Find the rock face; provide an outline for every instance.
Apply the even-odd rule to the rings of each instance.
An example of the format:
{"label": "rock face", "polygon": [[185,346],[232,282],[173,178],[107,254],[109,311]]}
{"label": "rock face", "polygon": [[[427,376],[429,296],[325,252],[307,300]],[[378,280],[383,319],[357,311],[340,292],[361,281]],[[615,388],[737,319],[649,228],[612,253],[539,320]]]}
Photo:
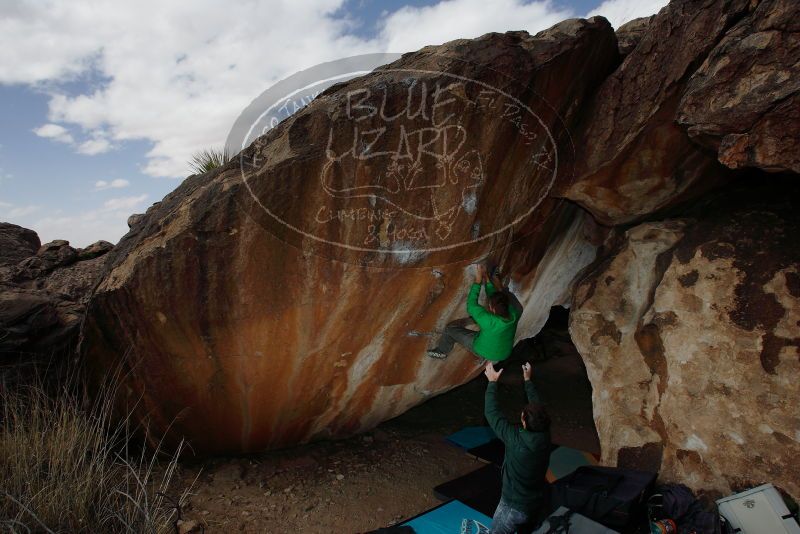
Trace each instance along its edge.
{"label": "rock face", "polygon": [[630,21],[620,26],[616,31],[618,42],[619,51],[622,56],[627,56],[638,44],[649,30],[655,15],[651,16],[638,18]]}
{"label": "rock face", "polygon": [[[186,437],[197,454],[251,451],[360,432],[478,374],[478,361],[459,349],[444,363],[423,355],[448,321],[463,316],[471,262],[486,258],[504,267],[525,307],[517,336],[530,337],[542,327],[552,304],[572,305],[570,330],[594,385],[594,408],[604,462],[660,470],[663,478],[719,494],[769,480],[800,499],[798,394],[800,267],[797,214],[798,128],[797,23],[788,0],[673,0],[658,15],[614,31],[604,19],[568,20],[535,36],[516,31],[427,47],[359,78],[333,86],[257,140],[225,167],[188,179],[161,202],[129,219],[130,232],[110,254],[82,325],[81,350],[99,379],[121,367],[125,378],[118,402],[171,441]],[[16,278],[46,277],[40,285],[70,295],[57,275],[82,265],[80,252],[54,243],[6,268]]]}
{"label": "rock face", "polygon": [[800,251],[797,239],[800,222],[794,203],[800,191],[795,183],[783,181],[762,190],[743,189],[700,206],[686,218],[641,224],[627,231],[615,253],[599,264],[579,285],[574,298],[569,331],[586,363],[593,386],[594,414],[600,438],[604,463],[637,466],[660,471],[662,479],[680,481],[697,490],[712,490],[718,495],[770,481],[796,497],[800,496],[800,469],[795,459],[800,452],[800,390],[797,385],[800,368]]}
{"label": "rock face", "polygon": [[720,162],[731,168],[756,167],[775,172],[789,170],[800,173],[800,77],[797,72],[800,61],[800,21],[797,16],[797,3],[791,0],[767,0],[761,2],[751,15],[738,22],[715,47],[702,65],[691,78],[680,104],[678,119],[695,141],[716,150]]}
{"label": "rock face", "polygon": [[11,266],[28,257],[34,255],[41,245],[38,235],[33,231],[8,223],[0,223],[0,267]]}
{"label": "rock face", "polygon": [[144,214],[133,214],[128,217],[127,222],[129,228],[132,228],[137,224],[143,220]]}
{"label": "rock face", "polygon": [[459,349],[444,363],[424,355],[448,320],[464,316],[472,260],[489,256],[504,266],[527,308],[520,336],[531,335],[545,320],[551,305],[566,302],[573,277],[594,258],[594,225],[579,208],[547,194],[571,176],[568,131],[589,91],[617,65],[616,41],[610,24],[599,19],[566,21],[538,35],[512,32],[425,48],[362,77],[329,89],[245,150],[240,159],[217,171],[189,179],[141,218],[113,252],[107,271],[92,300],[82,332],[82,350],[100,376],[123,361],[129,378],[123,390],[158,433],[170,429],[170,438],[188,437],[195,452],[251,451],[362,431],[480,373],[479,361]]}
{"label": "rock face", "polygon": [[109,252],[113,249],[114,245],[109,242],[101,240],[94,243],[85,248],[78,250],[78,260],[86,260],[95,258],[103,255]]}
{"label": "rock face", "polygon": [[695,0],[673,0],[653,20],[637,46],[625,59],[623,63],[599,88],[586,112],[586,123],[576,134],[576,180],[564,195],[585,207],[600,221],[607,224],[627,223],[670,206],[719,182],[726,174],[719,163],[693,142],[675,122],[679,102],[691,75],[729,28],[747,12],[750,2],[746,0],[716,0],[703,3],[702,9]]}
{"label": "rock face", "polygon": [[105,262],[103,255],[114,246],[102,240],[84,249],[73,249],[67,241],[60,240],[41,245],[35,232],[7,223],[0,223],[0,242],[3,246],[0,268],[0,361],[5,362],[38,355],[48,356],[73,347],[91,290],[98,281]]}

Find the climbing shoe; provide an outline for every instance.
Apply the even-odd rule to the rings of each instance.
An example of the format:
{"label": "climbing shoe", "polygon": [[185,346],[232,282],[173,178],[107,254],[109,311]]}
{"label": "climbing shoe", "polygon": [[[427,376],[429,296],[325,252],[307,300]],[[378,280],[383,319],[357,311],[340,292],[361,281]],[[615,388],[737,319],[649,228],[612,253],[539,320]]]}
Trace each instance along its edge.
{"label": "climbing shoe", "polygon": [[441,352],[437,350],[428,350],[427,353],[428,356],[437,359],[446,359],[448,355],[445,353]]}

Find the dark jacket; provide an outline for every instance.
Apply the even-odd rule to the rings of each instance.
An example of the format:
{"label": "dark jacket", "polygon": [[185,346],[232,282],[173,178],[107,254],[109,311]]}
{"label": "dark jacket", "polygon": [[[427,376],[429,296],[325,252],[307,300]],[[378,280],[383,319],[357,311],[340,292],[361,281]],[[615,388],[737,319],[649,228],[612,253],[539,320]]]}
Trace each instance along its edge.
{"label": "dark jacket", "polygon": [[[496,396],[497,382],[489,382],[485,396],[485,415],[493,431],[505,443],[505,457],[502,476],[502,499],[511,507],[521,512],[531,514],[536,512],[541,505],[545,503],[547,483],[545,478],[549,463],[550,443],[549,431],[541,432],[528,431],[519,426],[512,425],[502,414],[497,403]],[[525,381],[525,388],[529,403],[540,402],[537,392],[531,381]]]}

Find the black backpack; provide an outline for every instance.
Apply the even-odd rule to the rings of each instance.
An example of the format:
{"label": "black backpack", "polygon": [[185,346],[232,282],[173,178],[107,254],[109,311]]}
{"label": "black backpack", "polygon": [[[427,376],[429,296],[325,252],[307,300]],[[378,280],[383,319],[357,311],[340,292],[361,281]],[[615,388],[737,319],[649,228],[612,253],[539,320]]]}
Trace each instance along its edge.
{"label": "black backpack", "polygon": [[564,506],[575,512],[579,513],[608,527],[619,529],[646,517],[645,500],[654,483],[657,474],[643,471],[600,466],[581,466],[576,471],[552,483],[552,507]]}
{"label": "black backpack", "polygon": [[678,527],[678,534],[694,533],[699,534],[723,534],[726,530],[720,520],[719,514],[714,511],[706,511],[702,504],[687,486],[679,484],[667,484],[658,487],[648,501],[648,514],[651,521],[659,519],[672,519]]}

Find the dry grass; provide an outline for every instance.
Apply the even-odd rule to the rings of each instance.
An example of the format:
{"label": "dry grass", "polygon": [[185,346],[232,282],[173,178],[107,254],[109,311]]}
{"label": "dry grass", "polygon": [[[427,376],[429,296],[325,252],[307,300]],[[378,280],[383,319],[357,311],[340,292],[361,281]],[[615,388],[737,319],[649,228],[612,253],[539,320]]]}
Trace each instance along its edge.
{"label": "dry grass", "polygon": [[127,420],[120,422],[112,417],[111,388],[91,408],[85,409],[70,388],[63,388],[56,395],[48,394],[38,380],[32,385],[0,386],[0,533],[27,533],[32,532],[151,533],[174,532],[179,506],[186,493],[175,499],[169,498],[170,480],[177,466],[177,455],[163,460],[158,452],[142,448],[136,453],[130,448],[131,426]]}

